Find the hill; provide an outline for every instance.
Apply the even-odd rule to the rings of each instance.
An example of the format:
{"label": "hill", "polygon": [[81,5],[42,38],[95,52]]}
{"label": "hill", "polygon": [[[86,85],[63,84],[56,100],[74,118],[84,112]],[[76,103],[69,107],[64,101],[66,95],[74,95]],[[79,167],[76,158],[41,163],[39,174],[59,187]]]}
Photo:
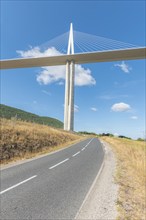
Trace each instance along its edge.
{"label": "hill", "polygon": [[0,105],[0,117],[8,119],[14,118],[24,121],[30,122],[34,122],[40,124],[42,124],[58,128],[63,128],[63,123],[60,121],[56,119],[49,117],[42,117],[35,114],[30,113],[19,109],[8,106],[1,104]]}
{"label": "hill", "polygon": [[68,146],[83,138],[81,135],[78,135],[74,133],[67,132],[61,129],[53,128],[45,125],[30,123],[32,122],[26,122],[19,120],[14,121],[12,120],[1,118],[0,123],[1,130],[0,151],[0,159],[2,164],[18,160],[20,159],[29,158],[42,154],[48,153]]}

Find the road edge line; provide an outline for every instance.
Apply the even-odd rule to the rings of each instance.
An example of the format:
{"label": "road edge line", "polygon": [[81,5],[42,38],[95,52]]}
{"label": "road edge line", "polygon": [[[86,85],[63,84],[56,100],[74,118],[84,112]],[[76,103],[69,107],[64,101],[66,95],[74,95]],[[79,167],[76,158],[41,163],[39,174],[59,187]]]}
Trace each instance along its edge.
{"label": "road edge line", "polygon": [[98,139],[101,144],[102,148],[104,152],[104,156],[103,161],[101,165],[100,169],[97,174],[90,188],[83,201],[74,219],[74,220],[78,219],[78,217],[83,207],[87,200],[95,185],[97,181],[101,174],[101,173],[103,170],[105,163],[105,154],[106,154],[103,143]]}

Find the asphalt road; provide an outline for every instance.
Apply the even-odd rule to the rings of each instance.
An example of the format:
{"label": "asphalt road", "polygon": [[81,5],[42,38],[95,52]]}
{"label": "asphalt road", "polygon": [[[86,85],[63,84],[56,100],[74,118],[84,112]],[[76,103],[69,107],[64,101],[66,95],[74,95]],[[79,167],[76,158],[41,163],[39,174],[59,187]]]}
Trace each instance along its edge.
{"label": "asphalt road", "polygon": [[0,196],[1,202],[0,206],[1,210],[0,219],[36,219],[73,219],[76,215],[88,192],[94,180],[97,175],[103,161],[104,153],[102,146],[98,139],[94,138],[95,139],[88,139],[63,150],[35,160],[2,170],[1,173],[1,179]]}

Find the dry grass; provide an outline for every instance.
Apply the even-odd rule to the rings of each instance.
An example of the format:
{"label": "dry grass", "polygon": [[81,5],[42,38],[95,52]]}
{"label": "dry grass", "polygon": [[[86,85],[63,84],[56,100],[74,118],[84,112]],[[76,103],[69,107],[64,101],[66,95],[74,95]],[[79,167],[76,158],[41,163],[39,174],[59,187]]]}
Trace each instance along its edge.
{"label": "dry grass", "polygon": [[83,139],[83,137],[72,133],[66,132],[65,131],[53,128],[43,125],[36,124],[14,120],[1,119],[0,124],[1,131],[0,142],[0,158],[3,164],[4,163],[11,162],[21,158],[29,158],[36,155],[44,153],[46,153],[59,149],[78,140]]}
{"label": "dry grass", "polygon": [[108,137],[103,137],[102,140],[103,140],[110,144],[117,156],[117,173],[115,179],[116,181],[119,185],[120,186],[118,199],[117,203],[119,212],[119,216],[118,219],[121,220],[141,220],[145,219],[145,215],[146,205],[145,201],[146,197],[146,168],[145,164],[146,160],[146,143],[144,142],[137,141],[125,139],[116,138]]}

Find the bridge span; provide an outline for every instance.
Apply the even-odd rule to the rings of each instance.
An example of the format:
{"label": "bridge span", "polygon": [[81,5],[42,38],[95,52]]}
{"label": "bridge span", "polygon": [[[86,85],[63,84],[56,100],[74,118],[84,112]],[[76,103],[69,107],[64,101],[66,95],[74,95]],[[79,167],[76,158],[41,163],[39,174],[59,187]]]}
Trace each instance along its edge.
{"label": "bridge span", "polygon": [[67,61],[71,62],[72,60],[76,64],[92,63],[101,62],[108,62],[124,60],[130,60],[145,59],[146,57],[146,47],[140,47],[142,48],[138,48],[122,49],[118,50],[100,51],[87,53],[69,54],[56,56],[44,57],[28,58],[1,60],[0,61],[0,69],[4,69],[23,68],[38,67],[45,66],[49,66],[66,65]]}

